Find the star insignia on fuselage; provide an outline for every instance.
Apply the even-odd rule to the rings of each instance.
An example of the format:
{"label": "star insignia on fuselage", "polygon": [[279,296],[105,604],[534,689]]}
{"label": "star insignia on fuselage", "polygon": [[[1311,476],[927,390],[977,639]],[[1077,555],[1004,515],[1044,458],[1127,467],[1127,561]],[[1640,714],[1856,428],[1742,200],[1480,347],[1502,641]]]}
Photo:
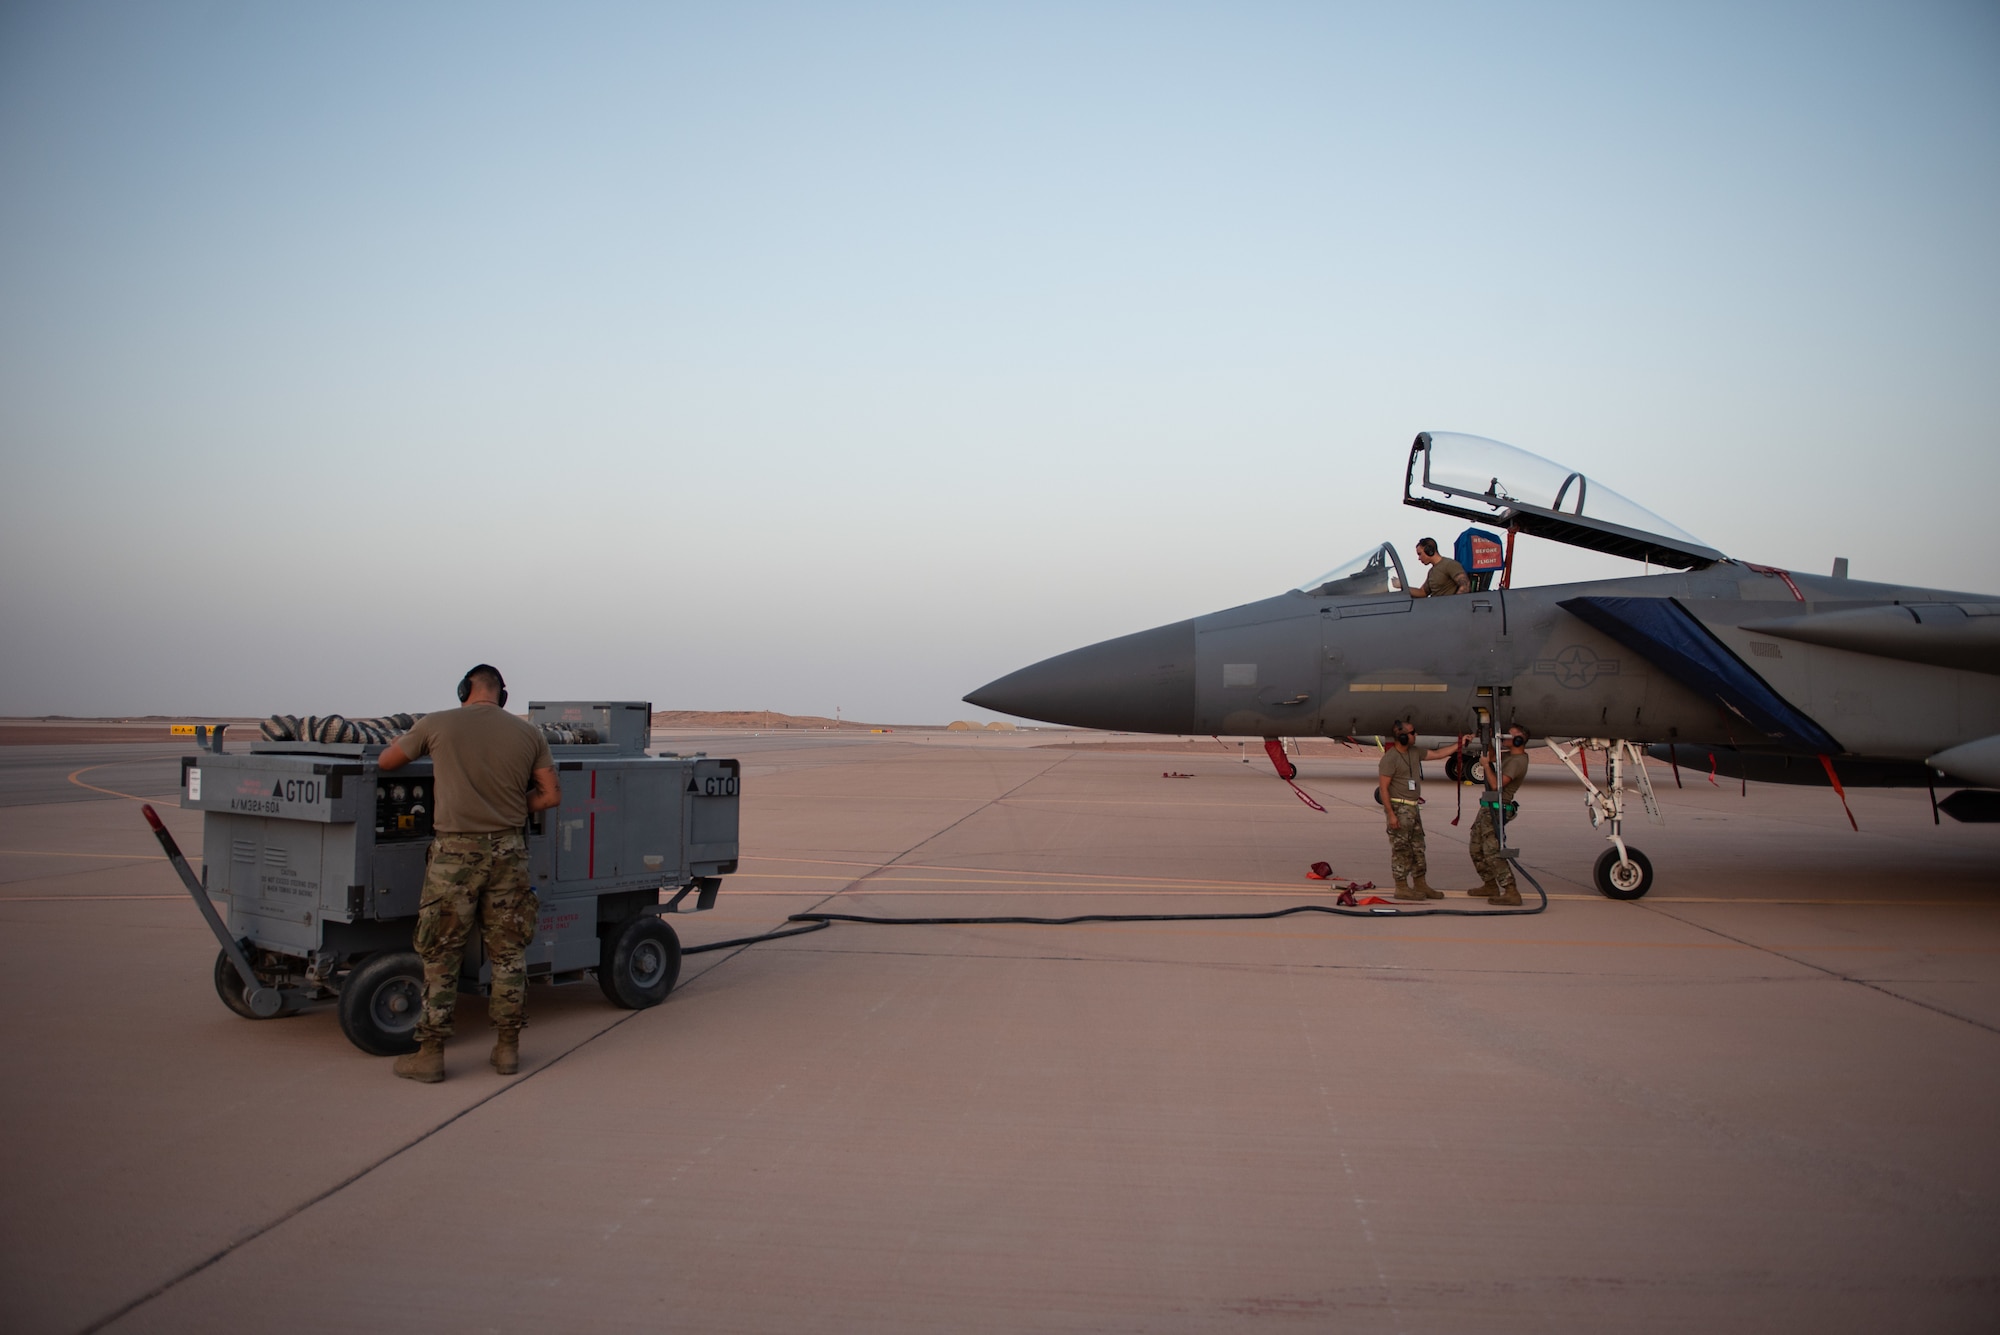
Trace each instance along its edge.
{"label": "star insignia on fuselage", "polygon": [[1568,689],[1582,689],[1601,675],[1618,675],[1620,665],[1618,659],[1602,658],[1588,646],[1576,644],[1567,647],[1551,658],[1537,660],[1534,671],[1538,674],[1554,676],[1558,685]]}

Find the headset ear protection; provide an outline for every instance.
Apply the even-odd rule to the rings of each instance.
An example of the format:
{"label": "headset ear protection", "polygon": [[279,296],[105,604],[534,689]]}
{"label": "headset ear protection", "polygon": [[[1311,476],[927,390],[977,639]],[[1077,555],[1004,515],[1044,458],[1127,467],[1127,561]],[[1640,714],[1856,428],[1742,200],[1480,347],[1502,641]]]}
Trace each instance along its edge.
{"label": "headset ear protection", "polygon": [[490,673],[499,681],[498,703],[503,709],[509,695],[503,678],[497,669],[488,664],[481,663],[468,670],[456,687],[457,698],[462,705],[467,701],[473,689],[473,677],[475,673],[485,672]]}

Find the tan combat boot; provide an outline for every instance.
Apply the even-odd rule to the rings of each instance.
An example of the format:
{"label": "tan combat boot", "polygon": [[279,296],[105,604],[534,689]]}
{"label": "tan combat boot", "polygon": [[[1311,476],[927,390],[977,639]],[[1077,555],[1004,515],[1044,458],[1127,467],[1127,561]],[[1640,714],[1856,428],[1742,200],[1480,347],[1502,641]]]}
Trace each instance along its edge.
{"label": "tan combat boot", "polygon": [[1497,885],[1489,880],[1484,882],[1480,886],[1467,890],[1466,894],[1472,897],[1491,898],[1501,893]]}
{"label": "tan combat boot", "polygon": [[1429,886],[1426,879],[1426,873],[1420,872],[1415,875],[1413,887],[1419,893],[1416,897],[1431,899],[1444,899],[1444,893]]}
{"label": "tan combat boot", "polygon": [[396,1076],[424,1083],[437,1083],[445,1079],[442,1039],[423,1039],[417,1051],[397,1057],[393,1069]]}
{"label": "tan combat boot", "polygon": [[1491,901],[1493,905],[1501,907],[1514,907],[1521,906],[1523,901],[1516,884],[1510,886],[1494,895]]}
{"label": "tan combat boot", "polygon": [[502,1032],[497,1035],[490,1059],[491,1064],[499,1075],[515,1075],[519,1069],[518,1032]]}
{"label": "tan combat boot", "polygon": [[1427,897],[1420,889],[1412,887],[1401,877],[1395,879],[1394,898],[1400,900],[1421,900]]}

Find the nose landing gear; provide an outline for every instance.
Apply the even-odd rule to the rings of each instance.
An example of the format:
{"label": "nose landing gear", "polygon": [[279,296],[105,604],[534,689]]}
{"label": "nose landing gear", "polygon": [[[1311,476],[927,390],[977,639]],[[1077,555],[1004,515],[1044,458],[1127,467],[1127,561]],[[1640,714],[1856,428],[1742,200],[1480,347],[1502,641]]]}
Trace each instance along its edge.
{"label": "nose landing gear", "polygon": [[1640,898],[1652,887],[1653,871],[1650,861],[1642,851],[1622,844],[1620,839],[1620,847],[1606,848],[1594,864],[1593,880],[1600,893],[1612,899],[1629,900]]}
{"label": "nose landing gear", "polygon": [[[1653,883],[1653,867],[1644,853],[1624,841],[1622,826],[1627,792],[1637,792],[1650,821],[1664,825],[1644,763],[1644,753],[1637,744],[1624,740],[1586,739],[1549,739],[1549,747],[1586,789],[1586,807],[1594,829],[1609,825],[1607,837],[1613,846],[1600,855],[1594,867],[1593,880],[1599,892],[1612,899],[1635,900],[1648,893]],[[1601,787],[1592,781],[1580,759],[1593,749],[1604,753],[1606,783]]]}

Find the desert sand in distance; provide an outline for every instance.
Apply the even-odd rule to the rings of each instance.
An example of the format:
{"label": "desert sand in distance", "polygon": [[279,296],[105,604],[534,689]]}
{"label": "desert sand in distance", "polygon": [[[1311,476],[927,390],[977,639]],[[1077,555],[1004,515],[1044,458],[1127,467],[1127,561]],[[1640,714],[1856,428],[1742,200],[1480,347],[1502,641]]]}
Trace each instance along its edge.
{"label": "desert sand in distance", "polygon": [[[230,742],[243,743],[257,739],[261,717],[186,714],[112,718],[32,717],[0,717],[0,745],[61,745],[122,742],[146,742],[170,739],[169,727],[177,723],[227,724]],[[654,731],[697,729],[732,731],[773,730],[843,730],[867,732],[888,728],[904,731],[945,731],[946,725],[890,725],[764,710],[666,710],[651,714]]]}

